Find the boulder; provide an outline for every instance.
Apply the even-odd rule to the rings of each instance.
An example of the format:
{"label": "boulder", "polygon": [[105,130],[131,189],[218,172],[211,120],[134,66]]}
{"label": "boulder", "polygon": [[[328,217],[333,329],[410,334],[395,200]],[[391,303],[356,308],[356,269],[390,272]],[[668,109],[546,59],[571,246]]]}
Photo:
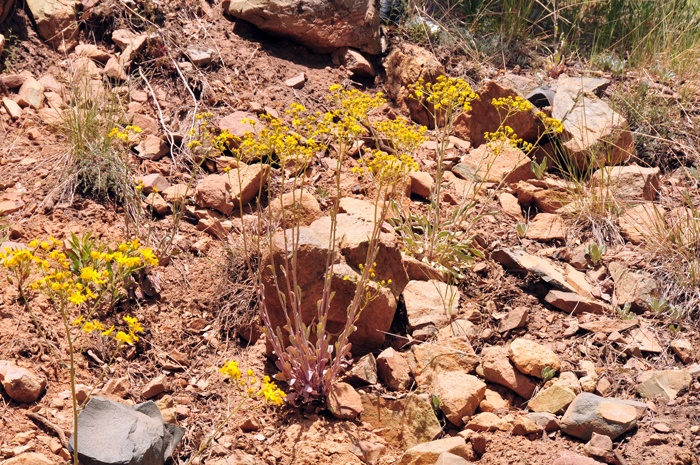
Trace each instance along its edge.
{"label": "boulder", "polygon": [[392,348],[386,348],[377,358],[377,370],[379,378],[384,382],[388,389],[394,391],[407,389],[411,386],[412,382],[409,365],[404,357]]}
{"label": "boulder", "polygon": [[266,184],[269,176],[270,169],[270,165],[255,163],[257,164],[245,165],[237,169],[233,169],[227,173],[231,186],[231,197],[233,202],[234,208],[239,208],[241,204],[245,206],[255,199],[264,185]]}
{"label": "boulder", "polygon": [[420,171],[416,171],[408,174],[410,180],[411,192],[413,194],[424,198],[429,199],[431,195],[431,191],[435,183],[434,179],[429,173]]}
{"label": "boulder", "polygon": [[633,153],[634,144],[626,119],[617,113],[605,102],[586,90],[579,78],[571,78],[561,77],[557,83],[557,88],[552,107],[552,117],[561,120],[564,126],[564,131],[562,135],[563,148],[565,152],[579,169],[583,169],[591,165],[595,167],[618,165]]}
{"label": "boulder", "polygon": [[493,413],[487,412],[483,412],[476,415],[467,422],[466,429],[468,430],[481,432],[498,431],[496,430],[506,431],[510,429],[510,424]]}
{"label": "boulder", "polygon": [[[219,120],[217,124],[221,131],[227,130],[232,135],[239,138],[243,138],[246,133],[254,133],[256,127],[260,130],[262,124],[256,115],[242,111],[236,111]],[[256,126],[254,126],[247,122],[242,122],[245,120],[249,120],[254,122]],[[237,146],[236,142],[232,141],[233,146]],[[249,162],[253,160],[245,160]]]}
{"label": "boulder", "polygon": [[514,435],[526,436],[526,435],[539,433],[542,429],[539,425],[525,416],[517,416],[514,422],[512,433]]}
{"label": "boulder", "polygon": [[433,378],[430,387],[430,392],[438,397],[440,401],[440,408],[451,423],[458,427],[464,424],[463,418],[471,416],[476,410],[484,397],[486,388],[486,384],[475,376],[460,372],[449,372],[437,374]]}
{"label": "boulder", "polygon": [[352,367],[345,378],[346,381],[354,385],[359,384],[367,384],[372,385],[378,383],[378,372],[376,359],[373,354],[369,353],[353,363]]}
{"label": "boulder", "polygon": [[438,374],[455,372],[466,373],[473,373],[479,362],[471,347],[468,347],[467,351],[459,350],[446,344],[440,344],[424,343],[412,346],[409,354],[407,360],[411,373],[415,379],[417,384],[422,387],[429,387]]}
{"label": "boulder", "polygon": [[43,393],[46,387],[46,379],[35,376],[32,372],[5,361],[0,361],[0,383],[9,397],[19,403],[23,403],[27,404],[36,402]]}
{"label": "boulder", "polygon": [[222,5],[223,11],[230,15],[251,23],[270,34],[291,39],[319,53],[329,53],[340,47],[353,47],[375,56],[381,52],[379,24],[380,20],[378,5],[375,1],[368,0],[340,3],[327,0],[314,0],[302,3],[287,2],[280,0],[225,0]]}
{"label": "boulder", "polygon": [[51,46],[62,53],[68,53],[78,44],[77,40],[78,32],[78,15],[77,13],[80,2],[73,0],[27,0],[27,5],[35,22],[38,35]]}
{"label": "boulder", "polygon": [[548,213],[538,213],[530,223],[525,236],[528,239],[540,241],[565,240],[567,233],[567,228],[563,218],[559,215]]}
{"label": "boulder", "polygon": [[577,393],[565,383],[555,383],[547,388],[540,391],[528,404],[528,408],[534,412],[543,413],[549,413],[557,415],[562,414],[576,397]]}
{"label": "boulder", "polygon": [[514,394],[505,387],[491,384],[487,384],[486,391],[485,389],[484,397],[479,405],[479,411],[494,413],[499,409],[510,409],[514,403]]}
{"label": "boulder", "polygon": [[561,428],[564,433],[586,441],[590,440],[594,432],[608,436],[613,440],[633,428],[636,424],[638,419],[643,415],[647,408],[646,404],[634,401],[605,398],[589,393],[580,393],[569,406],[561,420]]}
{"label": "boulder", "polygon": [[590,441],[584,446],[583,450],[586,455],[592,458],[611,464],[620,464],[622,463],[616,455],[613,449],[613,443],[611,438],[605,435],[593,433]]}
{"label": "boulder", "polygon": [[665,209],[661,206],[653,204],[642,204],[631,208],[622,215],[618,220],[620,231],[623,237],[634,244],[639,244],[648,240],[660,237],[666,237],[666,227],[664,219],[665,213]]}
{"label": "boulder", "polygon": [[645,168],[635,165],[621,166],[607,167],[599,169],[591,176],[591,183],[597,196],[603,197],[607,197],[606,193],[618,200],[634,201],[639,200],[652,201],[656,199],[660,186],[660,168],[656,167]]}
{"label": "boulder", "polygon": [[[484,134],[488,132],[495,132],[499,127],[507,111],[497,109],[492,103],[493,99],[524,97],[507,82],[488,81],[478,92],[479,99],[471,102],[471,111],[462,115],[456,120],[454,130],[456,136],[470,142],[473,147],[478,147],[486,142]],[[512,128],[519,138],[529,142],[535,142],[540,134],[544,132],[544,128],[540,120],[536,115],[536,110],[534,107],[529,110],[514,114],[504,123]],[[528,159],[527,167],[530,168]]]}
{"label": "boulder", "polygon": [[650,370],[642,373],[638,379],[639,384],[636,387],[637,393],[644,398],[652,398],[658,395],[664,397],[669,400],[675,399],[678,393],[684,389],[688,388],[692,382],[693,378],[686,370],[664,370],[660,371]]}
{"label": "boulder", "polygon": [[351,385],[341,382],[337,382],[332,385],[327,398],[327,407],[336,418],[347,420],[354,420],[363,410],[362,401],[359,395]]}
{"label": "boulder", "polygon": [[449,452],[442,452],[439,456],[437,461],[433,465],[469,465],[472,463],[464,458]]}
{"label": "boulder", "polygon": [[138,179],[137,182],[142,185],[143,185],[142,192],[146,194],[150,194],[156,191],[160,192],[164,191],[170,187],[170,185],[166,178],[161,175],[157,173],[153,173]]}
{"label": "boulder", "polygon": [[533,341],[523,338],[519,338],[510,343],[509,350],[509,357],[513,364],[521,373],[537,377],[541,379],[543,368],[549,368],[557,373],[561,367],[561,361],[553,351]]}
{"label": "boulder", "polygon": [[434,325],[439,328],[445,325],[451,320],[452,316],[458,314],[460,295],[457,286],[449,285],[437,280],[428,281],[410,281],[405,287],[403,293],[408,319],[409,329],[412,331],[430,324]]}
{"label": "boulder", "polygon": [[487,143],[472,150],[461,158],[461,162],[451,169],[456,175],[468,181],[473,180],[494,183],[514,184],[534,177],[530,164],[530,160],[524,152],[507,144],[497,155]]}
{"label": "boulder", "polygon": [[[78,458],[83,465],[113,465],[133,463],[144,465],[163,465],[171,455],[186,430],[178,426],[164,423],[161,413],[156,404],[151,401],[131,406],[98,397],[92,397],[78,417]],[[73,453],[73,442],[69,440],[69,450]]]}
{"label": "boulder", "polygon": [[532,397],[536,387],[534,382],[515,368],[508,357],[508,350],[504,347],[493,347],[482,352],[482,357],[481,364],[477,367],[476,371],[478,375],[487,381],[507,387],[523,398],[528,399]]}
{"label": "boulder", "polygon": [[560,425],[556,415],[549,413],[541,412],[536,413],[529,413],[523,416],[532,421],[549,433],[560,429]]}
{"label": "boulder", "polygon": [[404,42],[392,49],[386,57],[383,62],[386,73],[386,87],[388,95],[396,101],[399,106],[409,113],[414,121],[430,128],[434,127],[434,122],[421,102],[410,97],[411,93],[410,86],[422,80],[426,83],[435,83],[438,77],[445,74],[445,69],[431,52],[419,46]]}
{"label": "boulder", "polygon": [[290,228],[297,225],[302,226],[307,226],[323,216],[320,206],[314,195],[301,189],[297,189],[294,193],[290,192],[282,195],[281,198],[275,198],[270,201],[269,208],[269,212],[271,220],[279,223],[281,228]]}
{"label": "boulder", "polygon": [[472,460],[476,458],[472,448],[460,437],[450,437],[417,445],[407,450],[396,463],[399,465],[434,465],[438,460],[442,453],[448,452],[466,460]]}
{"label": "boulder", "polygon": [[124,81],[128,80],[128,76],[123,66],[120,61],[117,57],[110,57],[105,66],[103,70],[104,75],[110,79],[120,81]]}
{"label": "boulder", "polygon": [[146,137],[135,147],[140,157],[146,159],[156,161],[169,154],[168,145],[159,137],[152,135],[146,135]]}
{"label": "boulder", "polygon": [[443,431],[430,403],[414,393],[410,393],[405,397],[398,399],[385,398],[377,395],[361,395],[363,408],[362,421],[370,424],[378,435],[384,438],[388,443],[397,448],[404,450],[432,440]]}
{"label": "boulder", "polygon": [[517,198],[513,195],[509,193],[503,193],[499,194],[498,199],[500,204],[503,212],[517,220],[523,223],[524,219],[522,214],[522,210]]}

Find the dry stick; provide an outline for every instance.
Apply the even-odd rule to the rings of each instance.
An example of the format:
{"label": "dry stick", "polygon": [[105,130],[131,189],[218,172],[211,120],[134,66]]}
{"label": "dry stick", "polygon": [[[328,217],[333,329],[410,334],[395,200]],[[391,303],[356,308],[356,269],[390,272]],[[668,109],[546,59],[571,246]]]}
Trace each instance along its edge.
{"label": "dry stick", "polygon": [[69,444],[64,432],[61,428],[48,420],[44,417],[36,413],[32,412],[27,412],[26,415],[27,417],[40,423],[47,428],[53,431],[58,437],[61,443],[62,447],[68,449]]}

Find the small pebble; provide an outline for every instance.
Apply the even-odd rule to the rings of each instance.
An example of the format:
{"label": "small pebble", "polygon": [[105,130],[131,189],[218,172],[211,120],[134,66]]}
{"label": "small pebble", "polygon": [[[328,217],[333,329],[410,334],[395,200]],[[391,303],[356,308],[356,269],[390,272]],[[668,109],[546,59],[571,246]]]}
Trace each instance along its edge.
{"label": "small pebble", "polygon": [[668,433],[670,432],[670,428],[667,424],[663,423],[657,423],[653,425],[653,426],[656,431],[662,433]]}

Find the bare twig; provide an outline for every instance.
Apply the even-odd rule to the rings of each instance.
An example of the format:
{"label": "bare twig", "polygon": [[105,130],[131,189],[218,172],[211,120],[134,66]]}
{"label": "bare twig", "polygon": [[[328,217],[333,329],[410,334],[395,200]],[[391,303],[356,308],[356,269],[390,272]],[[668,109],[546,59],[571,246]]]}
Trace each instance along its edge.
{"label": "bare twig", "polygon": [[61,443],[62,447],[68,449],[68,441],[63,430],[58,426],[48,420],[44,417],[36,413],[31,412],[27,412],[26,415],[29,418],[41,424],[47,428],[53,431],[58,437]]}

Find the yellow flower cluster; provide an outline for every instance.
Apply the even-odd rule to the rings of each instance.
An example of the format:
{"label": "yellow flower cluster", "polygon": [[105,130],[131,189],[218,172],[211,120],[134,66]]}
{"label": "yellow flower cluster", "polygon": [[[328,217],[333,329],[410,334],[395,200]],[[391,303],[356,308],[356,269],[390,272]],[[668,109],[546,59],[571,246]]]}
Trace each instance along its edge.
{"label": "yellow flower cluster", "polygon": [[494,155],[498,155],[503,152],[503,151],[507,145],[517,149],[519,149],[526,153],[530,152],[534,148],[533,144],[525,141],[521,138],[519,138],[512,128],[508,126],[503,126],[493,133],[487,132],[484,135],[488,143],[489,148],[493,151]]}
{"label": "yellow flower cluster", "polygon": [[480,98],[471,88],[467,82],[461,79],[449,78],[443,75],[437,78],[435,83],[426,82],[422,79],[410,86],[411,92],[410,97],[421,102],[425,96],[426,101],[434,106],[435,110],[444,110],[451,113],[456,112],[460,113],[470,111],[471,107],[470,102]]}
{"label": "yellow flower cluster", "polygon": [[407,154],[394,155],[378,150],[373,151],[369,151],[369,156],[365,155],[359,161],[358,165],[351,170],[358,174],[367,173],[371,175],[379,186],[393,186],[405,179],[409,172],[418,170],[418,166],[411,156]]}
{"label": "yellow flower cluster", "polygon": [[538,118],[542,121],[544,125],[546,130],[551,133],[560,134],[563,132],[564,128],[562,121],[555,118],[548,117],[544,112],[539,111],[537,114]]}
{"label": "yellow flower cluster", "polygon": [[113,128],[108,135],[109,138],[115,138],[120,140],[126,143],[131,142],[134,135],[142,132],[141,128],[137,126],[129,125],[122,132],[117,128]]}
{"label": "yellow flower cluster", "polygon": [[424,126],[413,127],[405,118],[396,118],[395,120],[383,121],[374,123],[373,126],[382,136],[388,140],[391,146],[397,153],[410,155],[416,151],[422,143],[428,139],[425,135],[427,128]]}
{"label": "yellow flower cluster", "polygon": [[193,138],[187,145],[188,148],[195,149],[201,146],[204,150],[199,154],[206,157],[211,155],[210,151],[216,151],[220,154],[232,149],[231,145],[231,141],[236,141],[240,139],[233,135],[226,129],[217,134],[217,129],[211,123],[212,113],[209,112],[205,113],[196,114],[195,117],[199,122],[197,128],[193,128],[186,134]]}
{"label": "yellow flower cluster", "polygon": [[94,319],[90,321],[86,321],[85,317],[81,316],[72,322],[73,326],[82,326],[82,330],[87,333],[99,331],[101,335],[112,337],[117,341],[118,345],[125,344],[133,344],[134,341],[138,341],[139,339],[135,332],[143,332],[143,328],[136,318],[128,316],[123,316],[123,320],[126,321],[128,327],[127,331],[115,331],[115,327],[113,324],[110,329],[105,330],[103,324]]}
{"label": "yellow flower cluster", "polygon": [[232,383],[244,397],[251,398],[258,398],[262,397],[265,403],[273,403],[281,406],[287,394],[280,389],[272,382],[269,376],[264,376],[262,387],[259,389],[254,386],[259,382],[251,369],[246,370],[245,375],[241,372],[238,362],[232,361],[228,361],[219,370],[224,376],[229,378]]}
{"label": "yellow flower cluster", "polygon": [[504,109],[510,112],[516,113],[519,112],[527,111],[532,108],[532,104],[527,100],[521,97],[517,96],[515,97],[508,97],[494,98],[492,101],[492,105],[498,109]]}

